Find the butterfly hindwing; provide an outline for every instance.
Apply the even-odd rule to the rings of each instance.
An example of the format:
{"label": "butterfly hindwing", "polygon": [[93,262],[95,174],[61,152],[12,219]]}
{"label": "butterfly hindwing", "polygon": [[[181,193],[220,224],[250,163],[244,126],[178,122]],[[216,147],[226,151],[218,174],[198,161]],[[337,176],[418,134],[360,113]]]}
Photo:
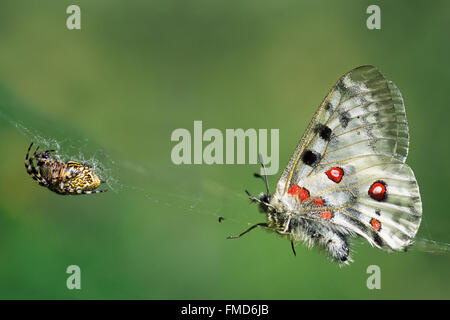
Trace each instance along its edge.
{"label": "butterfly hindwing", "polygon": [[[411,244],[411,239],[415,236],[421,220],[421,203],[419,190],[412,170],[405,164],[398,160],[382,156],[373,156],[362,160],[338,163],[344,175],[338,183],[330,179],[326,173],[319,173],[311,176],[302,186],[311,193],[308,201],[302,203],[304,207],[309,207],[307,215],[317,216],[326,211],[331,212],[333,217],[329,222],[341,226],[365,238],[373,245],[388,250],[399,250]],[[315,199],[321,198],[322,207],[314,206]]]}

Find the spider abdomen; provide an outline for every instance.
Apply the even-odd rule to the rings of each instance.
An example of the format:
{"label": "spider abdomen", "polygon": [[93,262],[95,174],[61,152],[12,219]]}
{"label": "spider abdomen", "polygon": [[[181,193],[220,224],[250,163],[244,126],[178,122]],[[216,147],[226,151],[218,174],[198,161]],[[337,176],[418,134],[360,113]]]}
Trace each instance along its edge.
{"label": "spider abdomen", "polygon": [[65,187],[76,190],[92,190],[98,187],[101,183],[101,179],[93,172],[92,168],[86,166],[82,166],[76,171],[76,175],[65,183]]}

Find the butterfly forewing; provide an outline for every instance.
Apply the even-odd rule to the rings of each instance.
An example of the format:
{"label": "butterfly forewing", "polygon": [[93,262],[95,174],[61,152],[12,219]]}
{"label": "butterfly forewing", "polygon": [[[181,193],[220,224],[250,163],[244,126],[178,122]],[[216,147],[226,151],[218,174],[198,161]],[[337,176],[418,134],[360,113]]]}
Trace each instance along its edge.
{"label": "butterfly forewing", "polygon": [[[404,161],[407,155],[409,137],[403,100],[397,88],[389,81],[373,66],[361,66],[342,76],[326,97],[315,114],[306,131],[278,182],[277,189],[279,193],[286,193],[288,188],[297,182],[324,161],[330,162],[345,159],[350,155],[377,154],[385,154]],[[301,159],[311,151],[314,155]]]}

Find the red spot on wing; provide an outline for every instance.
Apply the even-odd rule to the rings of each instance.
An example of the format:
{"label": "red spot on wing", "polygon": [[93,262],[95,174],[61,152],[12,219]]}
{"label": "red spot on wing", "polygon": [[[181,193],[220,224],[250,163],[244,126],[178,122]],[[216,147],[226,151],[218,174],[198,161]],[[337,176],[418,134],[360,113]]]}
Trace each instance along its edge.
{"label": "red spot on wing", "polygon": [[380,221],[376,219],[372,219],[370,222],[372,226],[376,231],[380,231],[381,227],[381,223]]}
{"label": "red spot on wing", "polygon": [[303,202],[309,199],[310,195],[308,190],[304,188],[300,188],[298,195],[300,200],[301,201]]}
{"label": "red spot on wing", "polygon": [[334,167],[325,172],[328,177],[328,178],[336,183],[338,183],[342,180],[344,173],[343,169],[338,167]]}
{"label": "red spot on wing", "polygon": [[305,201],[309,199],[310,195],[308,190],[297,185],[293,185],[288,191],[288,194],[292,196],[298,196],[300,201],[304,202]]}
{"label": "red spot on wing", "polygon": [[316,198],[313,200],[314,204],[315,205],[319,207],[322,207],[324,204],[324,202],[322,198],[320,197],[318,198]]}
{"label": "red spot on wing", "polygon": [[294,185],[288,190],[288,194],[292,196],[296,196],[298,193],[300,188],[299,186],[295,184],[296,185]]}
{"label": "red spot on wing", "polygon": [[369,196],[375,200],[380,201],[385,200],[386,196],[386,185],[385,183],[381,181],[377,181],[371,185],[368,192]]}
{"label": "red spot on wing", "polygon": [[331,211],[326,211],[322,212],[318,215],[321,217],[327,220],[331,220],[333,216]]}

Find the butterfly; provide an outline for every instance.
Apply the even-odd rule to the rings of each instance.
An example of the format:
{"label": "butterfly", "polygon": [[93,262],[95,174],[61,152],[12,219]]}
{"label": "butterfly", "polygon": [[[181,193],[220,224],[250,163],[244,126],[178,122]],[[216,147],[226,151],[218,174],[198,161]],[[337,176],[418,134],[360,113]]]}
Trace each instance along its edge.
{"label": "butterfly", "polygon": [[[241,234],[227,237],[231,239],[238,238],[257,227],[269,229],[290,240],[292,249],[295,255],[294,243],[303,242],[310,247],[316,246],[325,250],[333,260],[341,264],[347,264],[353,261],[350,255],[350,239],[360,237],[366,239],[371,245],[386,251],[402,251],[411,245],[421,223],[422,207],[418,184],[412,170],[405,162],[408,153],[409,135],[403,98],[397,87],[383,76],[375,66],[360,66],[343,75],[332,88],[319,107],[281,175],[274,193],[270,194],[266,175],[254,174],[265,181],[267,193],[261,193],[258,199],[246,191],[251,201],[259,204],[259,209],[267,215],[266,222],[255,224]],[[265,171],[261,155],[260,161]]]}

